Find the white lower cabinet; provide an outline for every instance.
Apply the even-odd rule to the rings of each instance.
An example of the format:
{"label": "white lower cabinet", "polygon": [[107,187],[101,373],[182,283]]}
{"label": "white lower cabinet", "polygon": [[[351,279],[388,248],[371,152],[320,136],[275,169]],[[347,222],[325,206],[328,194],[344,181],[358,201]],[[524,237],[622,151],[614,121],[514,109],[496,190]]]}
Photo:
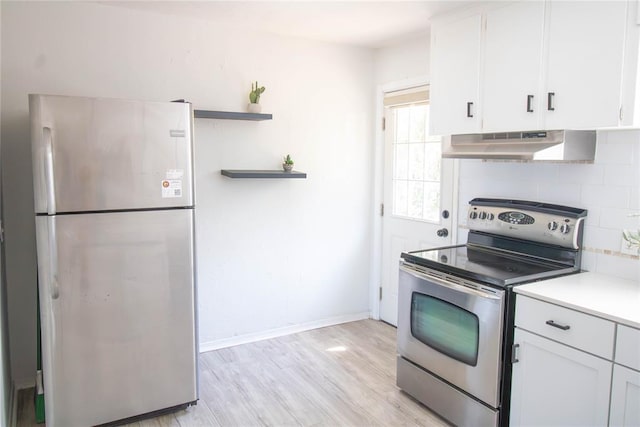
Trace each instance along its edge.
{"label": "white lower cabinet", "polygon": [[520,329],[516,328],[514,341],[515,345],[515,355],[518,360],[513,366],[513,378],[510,426],[607,426],[609,414],[609,401],[613,362],[611,362]]}
{"label": "white lower cabinet", "polygon": [[612,387],[610,416],[609,425],[612,427],[625,426],[623,427],[640,426],[640,372],[615,364],[614,369]]}
{"label": "white lower cabinet", "polygon": [[514,359],[510,417],[510,425],[539,427],[562,426],[583,426],[640,427],[640,330],[563,306],[542,301],[522,295],[517,295],[513,355]]}

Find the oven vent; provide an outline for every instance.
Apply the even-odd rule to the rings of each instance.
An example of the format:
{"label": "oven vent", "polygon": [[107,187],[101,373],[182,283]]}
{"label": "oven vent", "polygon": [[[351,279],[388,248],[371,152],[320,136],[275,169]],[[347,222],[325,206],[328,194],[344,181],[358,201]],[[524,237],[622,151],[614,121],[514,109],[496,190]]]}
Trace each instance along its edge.
{"label": "oven vent", "polygon": [[546,131],[533,131],[454,135],[443,139],[443,158],[463,158],[539,161],[591,162],[595,159],[596,131],[570,130],[548,130]]}

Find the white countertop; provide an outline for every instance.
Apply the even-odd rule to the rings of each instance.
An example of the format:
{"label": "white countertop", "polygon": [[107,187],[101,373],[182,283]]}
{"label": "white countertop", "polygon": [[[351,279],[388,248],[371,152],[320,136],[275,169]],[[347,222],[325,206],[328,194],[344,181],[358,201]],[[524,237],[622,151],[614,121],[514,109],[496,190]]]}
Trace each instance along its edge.
{"label": "white countertop", "polygon": [[640,329],[640,282],[633,281],[595,273],[583,272],[576,274],[532,283],[514,287],[516,293],[581,311],[623,324]]}

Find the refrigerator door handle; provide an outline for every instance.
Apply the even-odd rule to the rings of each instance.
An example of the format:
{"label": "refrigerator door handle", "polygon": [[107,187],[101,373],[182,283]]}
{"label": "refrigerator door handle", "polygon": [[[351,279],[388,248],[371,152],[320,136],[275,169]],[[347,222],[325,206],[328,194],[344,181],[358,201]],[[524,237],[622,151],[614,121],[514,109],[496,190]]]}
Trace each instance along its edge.
{"label": "refrigerator door handle", "polygon": [[51,127],[43,127],[43,138],[45,146],[45,175],[47,195],[47,212],[50,216],[56,213],[56,204],[54,178],[53,146],[53,133]]}
{"label": "refrigerator door handle", "polygon": [[54,215],[47,218],[49,223],[48,230],[49,234],[48,238],[49,248],[49,261],[50,263],[49,268],[51,276],[51,285],[50,294],[52,299],[55,300],[59,298],[58,273],[58,257],[57,248],[56,225],[56,219]]}

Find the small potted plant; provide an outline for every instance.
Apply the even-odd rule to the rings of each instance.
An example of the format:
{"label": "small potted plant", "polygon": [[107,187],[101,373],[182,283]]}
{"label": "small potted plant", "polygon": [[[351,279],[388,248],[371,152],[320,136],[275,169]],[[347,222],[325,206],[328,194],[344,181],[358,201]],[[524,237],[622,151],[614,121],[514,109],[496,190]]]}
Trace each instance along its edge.
{"label": "small potted plant", "polygon": [[257,81],[254,83],[256,84],[252,83],[252,89],[249,95],[250,104],[248,106],[248,111],[251,113],[261,113],[261,106],[259,103],[261,94],[266,90],[264,86],[260,87]]}
{"label": "small potted plant", "polygon": [[283,168],[285,172],[291,172],[294,164],[294,162],[290,156],[291,155],[287,154],[283,161]]}

